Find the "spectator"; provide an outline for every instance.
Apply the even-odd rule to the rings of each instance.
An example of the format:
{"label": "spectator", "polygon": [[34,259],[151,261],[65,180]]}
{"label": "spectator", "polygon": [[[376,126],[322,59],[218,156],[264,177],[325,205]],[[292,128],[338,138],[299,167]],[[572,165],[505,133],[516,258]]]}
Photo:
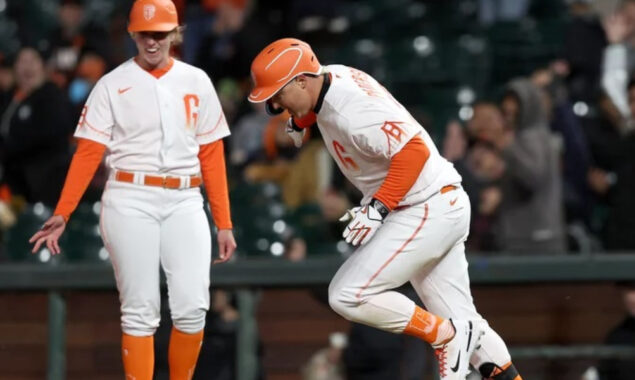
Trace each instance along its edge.
{"label": "spectator", "polygon": [[50,37],[51,57],[48,63],[51,70],[51,79],[59,86],[65,88],[69,85],[82,56],[87,52],[92,52],[105,59],[108,63],[112,63],[111,54],[112,49],[110,40],[105,29],[95,21],[91,19],[83,2],[79,0],[61,0],[57,13],[59,24]]}
{"label": "spectator", "polygon": [[628,130],[633,128],[632,116],[630,111],[626,94],[628,81],[629,73],[635,71],[635,0],[622,0],[621,4],[617,12],[608,18],[604,24],[607,39],[609,44],[604,51],[602,74],[602,88],[607,94],[622,116],[623,121],[620,125],[620,129]]}
{"label": "spectator", "polygon": [[13,69],[6,57],[0,54],[0,105],[4,106],[4,105],[10,101],[11,95],[11,91],[14,86],[14,78]]}
{"label": "spectator", "polygon": [[319,131],[316,129],[306,134],[304,139],[305,145],[303,149],[298,151],[285,131],[286,121],[289,115],[283,114],[270,119],[262,134],[262,146],[266,160],[255,162],[248,166],[245,171],[245,177],[251,181],[275,181],[281,186],[284,203],[293,210],[304,204],[317,203],[319,198],[326,190],[329,184],[333,163],[327,154],[323,144],[320,140]]}
{"label": "spectator", "polygon": [[474,161],[478,164],[482,175],[488,180],[495,181],[500,188],[500,204],[497,208],[498,218],[496,228],[499,249],[510,252],[562,252],[565,248],[564,230],[562,208],[561,179],[559,169],[558,149],[555,145],[548,127],[545,110],[538,89],[527,79],[518,79],[510,83],[501,105],[503,119],[494,108],[489,108],[488,123],[471,123],[471,134],[483,144],[486,149],[482,149]]}
{"label": "spectator", "polygon": [[[606,338],[605,343],[609,345],[635,347],[635,283],[623,284],[623,299],[626,312],[626,316],[619,325],[612,329]],[[632,379],[635,372],[635,361],[626,359],[610,359],[600,362],[599,371],[601,380],[628,380]]]}
{"label": "spectator", "polygon": [[471,223],[471,230],[474,234],[468,243],[471,249],[479,251],[494,251],[500,249],[500,243],[495,236],[495,228],[498,218],[498,211],[502,198],[502,191],[499,181],[504,173],[505,167],[505,163],[497,150],[489,145],[481,142],[474,145],[470,150],[468,158],[468,165],[470,172],[473,172],[478,182],[472,181],[478,184],[472,192],[477,194],[475,199],[474,216]]}
{"label": "spectator", "polygon": [[342,358],[343,352],[347,345],[347,337],[344,333],[336,332],[329,335],[329,346],[316,352],[310,359],[308,363],[302,368],[302,376],[303,380],[342,380],[346,379]]}
{"label": "spectator", "polygon": [[46,80],[43,61],[38,51],[28,46],[19,51],[14,67],[16,85],[9,103],[3,107],[0,128],[0,154],[4,171],[2,177],[2,182],[8,185],[12,193],[23,197],[30,203],[41,202],[54,207],[58,195],[61,190],[70,160],[70,137],[73,126],[70,115],[70,106],[63,92],[53,84]]}
{"label": "spectator", "polygon": [[[468,136],[458,121],[450,121],[446,127],[446,133],[443,142],[443,156],[451,162],[462,177],[465,189],[469,197],[472,210],[472,216],[470,230],[470,239],[465,243],[469,250],[478,252],[491,251],[496,249],[493,237],[492,225],[499,202],[491,195],[500,193],[499,189],[490,183],[476,172],[473,161],[482,157],[478,150],[486,148],[482,145],[469,147]],[[470,125],[474,125],[483,123],[488,124],[492,122],[488,119],[493,115],[501,115],[495,105],[480,103],[473,106],[474,113]]]}
{"label": "spectator", "polygon": [[187,49],[187,54],[201,67],[207,72],[212,73],[217,77],[230,77],[235,79],[242,78],[249,69],[249,60],[257,53],[257,49],[253,45],[254,41],[261,41],[263,34],[268,35],[267,31],[261,20],[249,17],[252,5],[250,0],[203,0],[202,5],[207,11],[209,16],[205,19],[201,19],[205,13],[200,12],[193,18],[196,22],[196,26],[205,24],[207,30],[194,39],[196,46],[192,43]]}
{"label": "spectator", "polygon": [[178,14],[184,14],[184,23],[188,26],[185,31],[184,42],[182,49],[182,59],[186,62],[192,64],[197,64],[196,60],[196,56],[202,40],[207,34],[211,33],[215,19],[215,15],[217,4],[213,7],[208,6],[207,1],[181,1],[181,3],[186,3],[184,11]]}
{"label": "spectator", "polygon": [[263,145],[265,129],[270,121],[270,117],[265,112],[264,106],[260,104],[256,104],[252,106],[252,111],[239,119],[235,125],[232,136],[230,140],[231,154],[230,162],[235,166],[241,167],[259,158],[262,158]]}
{"label": "spectator", "polygon": [[[635,237],[632,232],[635,227],[633,216],[635,212],[635,201],[632,196],[635,192],[635,133],[631,132],[624,135],[618,129],[615,123],[606,122],[604,123],[590,126],[589,135],[593,139],[592,150],[596,166],[589,171],[588,179],[591,187],[607,205],[608,213],[603,239],[605,247],[610,250],[620,250],[635,249]],[[629,108],[635,113],[635,79],[631,79],[628,86]],[[605,102],[603,106],[611,110],[611,104]]]}
{"label": "spectator", "polygon": [[549,129],[546,111],[538,90],[529,80],[521,79],[510,82],[506,96],[500,104],[507,126],[492,142],[500,151],[506,166],[506,172],[501,184],[502,196],[499,227],[502,234],[502,248],[514,251],[555,252],[565,250],[562,197],[562,183],[558,150]]}
{"label": "spectator", "polygon": [[90,52],[83,55],[79,60],[76,70],[75,78],[69,83],[68,91],[69,99],[76,113],[75,117],[79,118],[84,104],[90,92],[97,82],[104,74],[106,70],[106,63],[103,58],[96,54]]}
{"label": "spectator", "polygon": [[595,103],[599,95],[602,61],[602,54],[607,45],[607,39],[599,17],[592,7],[591,0],[567,0],[571,17],[564,34],[564,44],[563,59],[568,64],[569,74],[566,79],[568,91],[572,101],[583,101],[589,104]]}
{"label": "spectator", "polygon": [[591,161],[591,156],[588,141],[581,124],[580,118],[574,113],[574,107],[569,100],[564,80],[567,74],[566,68],[561,61],[555,61],[548,68],[536,70],[532,76],[532,82],[539,88],[548,117],[551,130],[555,133],[561,143],[563,151],[562,158],[563,192],[563,199],[567,224],[571,227],[572,235],[576,235],[575,246],[579,249],[592,249],[584,244],[585,235],[581,235],[586,231],[590,221],[591,207],[591,194],[587,180],[587,174]]}

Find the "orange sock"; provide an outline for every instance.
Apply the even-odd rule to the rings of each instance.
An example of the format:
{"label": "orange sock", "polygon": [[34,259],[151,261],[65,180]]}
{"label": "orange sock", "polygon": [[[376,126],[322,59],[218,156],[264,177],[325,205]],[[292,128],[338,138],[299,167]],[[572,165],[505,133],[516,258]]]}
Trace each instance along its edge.
{"label": "orange sock", "polygon": [[170,372],[170,380],[190,380],[193,376],[200,349],[202,345],[203,335],[203,330],[193,334],[186,334],[173,327],[171,334],[168,357]]}
{"label": "orange sock", "polygon": [[122,336],[122,357],[126,379],[131,378],[138,380],[152,380],[153,376],[154,362],[154,343],[153,336],[132,336],[124,333]]}
{"label": "orange sock", "polygon": [[449,341],[454,335],[454,328],[450,322],[427,311],[418,306],[415,306],[415,311],[408,324],[403,332],[405,334],[415,336],[433,345],[438,345]]}

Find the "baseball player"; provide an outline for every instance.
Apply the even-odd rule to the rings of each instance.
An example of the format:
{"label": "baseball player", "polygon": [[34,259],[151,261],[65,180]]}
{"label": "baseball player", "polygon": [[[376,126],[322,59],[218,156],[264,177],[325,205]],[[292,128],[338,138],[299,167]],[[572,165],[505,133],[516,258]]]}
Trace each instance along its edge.
{"label": "baseball player", "polygon": [[58,240],[106,151],[110,176],[102,196],[101,235],[112,261],[121,302],[122,354],[126,379],[152,380],[154,364],[153,337],[160,320],[160,290],[159,265],[163,267],[166,276],[173,328],[169,348],[170,380],[191,380],[202,342],[205,317],[209,304],[211,237],[199,186],[204,183],[210,202],[215,223],[219,230],[217,236],[220,262],[228,261],[236,247],[230,216],[222,138],[230,133],[213,84],[203,71],[172,58],[169,49],[180,40],[182,29],[178,24],[176,8],[170,0],[136,0],[131,9],[128,30],[137,46],[138,54],[100,79],[88,98],[75,133],[78,143],[59,202],[52,216],[32,238],[35,253],[44,243],[53,254],[60,254]]}
{"label": "baseball player", "polygon": [[[254,87],[249,96],[251,102],[267,102],[267,109],[274,113],[286,110],[292,115],[287,131],[298,147],[307,127],[317,124],[328,150],[344,174],[364,195],[360,204],[341,219],[349,222],[342,234],[346,241],[358,247],[337,272],[329,287],[329,303],[334,310],[347,319],[395,333],[414,335],[432,344],[438,361],[441,379],[465,379],[471,363],[487,379],[520,380],[504,342],[477,312],[471,296],[464,245],[469,230],[470,208],[468,197],[461,187],[461,177],[450,163],[440,156],[429,135],[393,97],[375,80],[364,72],[342,65],[322,66],[308,44],[296,39],[286,38],[274,42],[262,50],[253,61],[251,71]],[[417,307],[412,300],[392,290],[407,282],[411,282],[428,310]]]}

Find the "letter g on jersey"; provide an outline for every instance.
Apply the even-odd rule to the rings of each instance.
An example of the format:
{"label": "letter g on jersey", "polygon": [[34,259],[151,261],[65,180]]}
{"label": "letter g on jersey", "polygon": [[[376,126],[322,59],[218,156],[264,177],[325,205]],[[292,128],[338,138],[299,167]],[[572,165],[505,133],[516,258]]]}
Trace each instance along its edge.
{"label": "letter g on jersey", "polygon": [[383,223],[383,218],[379,211],[370,205],[360,207],[356,207],[350,210],[339,219],[344,222],[351,220],[343,232],[343,238],[354,246],[362,245],[367,242],[373,237],[377,230]]}

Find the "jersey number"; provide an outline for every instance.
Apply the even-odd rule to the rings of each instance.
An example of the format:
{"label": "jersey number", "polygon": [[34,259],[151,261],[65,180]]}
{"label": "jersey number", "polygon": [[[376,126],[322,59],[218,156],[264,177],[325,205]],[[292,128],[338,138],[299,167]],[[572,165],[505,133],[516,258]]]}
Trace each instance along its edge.
{"label": "jersey number", "polygon": [[335,152],[339,160],[345,168],[349,170],[353,170],[357,171],[359,168],[355,161],[354,161],[346,151],[344,147],[337,141],[333,140],[332,144]]}
{"label": "jersey number", "polygon": [[186,127],[189,129],[195,127],[197,122],[199,111],[199,99],[197,95],[193,94],[186,94],[183,99],[185,108],[186,118]]}

